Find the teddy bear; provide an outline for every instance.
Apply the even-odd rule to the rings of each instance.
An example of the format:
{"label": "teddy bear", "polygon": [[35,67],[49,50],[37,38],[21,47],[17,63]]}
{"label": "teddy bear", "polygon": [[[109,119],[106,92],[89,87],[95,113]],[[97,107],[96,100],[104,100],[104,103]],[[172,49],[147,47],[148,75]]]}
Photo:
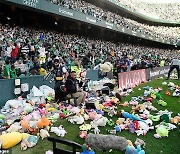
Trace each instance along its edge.
{"label": "teddy bear", "polygon": [[45,138],[50,136],[47,130],[43,129],[41,129],[39,135],[42,139],[43,140]]}
{"label": "teddy bear", "polygon": [[103,117],[97,120],[96,119],[90,122],[90,123],[93,129],[94,128],[98,126],[105,126],[107,122],[107,118],[105,117]]}
{"label": "teddy bear", "polygon": [[105,62],[104,64],[100,64],[100,70],[104,73],[110,72],[111,71],[113,67],[111,63],[109,62]]}

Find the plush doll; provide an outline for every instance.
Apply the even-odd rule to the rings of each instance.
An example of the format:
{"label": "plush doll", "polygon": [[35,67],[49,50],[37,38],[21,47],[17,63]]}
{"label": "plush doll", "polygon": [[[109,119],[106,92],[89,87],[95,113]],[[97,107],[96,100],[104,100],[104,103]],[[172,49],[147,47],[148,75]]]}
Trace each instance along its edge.
{"label": "plush doll", "polygon": [[147,98],[143,100],[146,101],[144,102],[148,101],[152,102],[153,99],[151,98]]}
{"label": "plush doll", "polygon": [[153,122],[152,120],[148,119],[146,120],[145,121],[145,122],[147,125],[152,126]]}
{"label": "plush doll", "polygon": [[1,142],[0,147],[2,149],[7,149],[11,148],[19,143],[23,138],[23,137],[22,133],[16,132],[12,132],[10,133],[6,133],[1,135],[0,138],[0,144]]}
{"label": "plush doll", "polygon": [[114,97],[112,97],[111,100],[112,101],[117,104],[121,103],[120,102],[118,98]]}
{"label": "plush doll", "polygon": [[72,113],[78,114],[80,111],[81,110],[77,107],[73,107],[70,111]]}
{"label": "plush doll", "polygon": [[145,114],[139,114],[139,116],[141,119],[146,120],[147,119],[147,115]]}
{"label": "plush doll", "polygon": [[105,107],[97,101],[94,103],[94,104],[97,110],[101,110]]}
{"label": "plush doll", "polygon": [[154,134],[153,136],[158,139],[159,138],[160,138],[162,137],[158,134]]}
{"label": "plush doll", "polygon": [[118,125],[117,125],[113,128],[117,131],[115,132],[121,132],[121,127]]}
{"label": "plush doll", "polygon": [[160,115],[167,114],[169,117],[170,119],[173,112],[169,112],[167,109],[163,111],[162,110],[158,111],[159,112],[155,114],[162,116]]}
{"label": "plush doll", "polygon": [[135,131],[133,122],[131,122],[128,127],[129,128],[129,132],[134,133]]}
{"label": "plush doll", "polygon": [[21,150],[25,150],[30,147],[34,147],[37,143],[38,141],[38,137],[33,135],[31,135],[26,137],[22,140],[21,145]]}
{"label": "plush doll", "polygon": [[107,130],[107,132],[113,135],[117,134],[116,133],[116,130],[114,129],[112,130]]}
{"label": "plush doll", "polygon": [[35,129],[37,129],[37,121],[29,121],[29,127]]}
{"label": "plush doll", "polygon": [[37,123],[37,127],[39,128],[43,128],[45,126],[49,126],[50,125],[50,121],[45,117],[42,117],[41,120],[40,119]]}
{"label": "plush doll", "polygon": [[99,134],[100,132],[99,128],[97,127],[95,127],[94,130],[94,134]]}
{"label": "plush doll", "polygon": [[158,103],[159,104],[163,106],[167,106],[167,103],[165,101],[161,100],[159,100]]}
{"label": "plush doll", "polygon": [[150,95],[154,100],[156,98],[156,94],[153,92],[152,91]]}
{"label": "plush doll", "polygon": [[156,99],[162,99],[161,95],[157,92],[154,94],[156,95]]}
{"label": "plush doll", "polygon": [[180,89],[176,89],[173,93],[174,98],[175,97],[179,97],[180,95]]}
{"label": "plush doll", "polygon": [[169,82],[168,85],[170,87],[174,87],[176,85],[172,82]]}
{"label": "plush doll", "polygon": [[147,116],[150,120],[155,121],[159,121],[160,119],[160,115],[154,116],[150,114],[150,115]]}
{"label": "plush doll", "polygon": [[139,129],[139,124],[137,120],[135,120],[133,121],[134,127],[134,129],[137,130]]}
{"label": "plush doll", "polygon": [[111,71],[113,67],[111,63],[109,62],[105,62],[104,64],[100,64],[100,70],[104,73],[110,72]]}
{"label": "plush doll", "polygon": [[155,126],[157,128],[161,126],[167,129],[168,130],[172,130],[178,128],[176,126],[170,123],[162,122],[160,124]]}
{"label": "plush doll", "polygon": [[168,97],[169,96],[171,95],[171,92],[167,90],[165,93]]}
{"label": "plush doll", "polygon": [[114,125],[114,123],[112,119],[110,119],[106,121],[107,125],[112,126]]}
{"label": "plush doll", "polygon": [[87,135],[87,131],[79,131],[79,137],[83,139],[85,139]]}
{"label": "plush doll", "polygon": [[110,107],[110,111],[108,113],[109,116],[112,117],[117,114],[117,110],[116,112],[114,107]]}
{"label": "plush doll", "polygon": [[154,126],[148,126],[148,124],[146,124],[146,122],[139,121],[138,124],[139,122],[139,128],[148,132],[150,128],[151,129],[154,129]]}
{"label": "plush doll", "polygon": [[59,113],[59,118],[61,119],[65,118],[65,117],[64,113]]}
{"label": "plush doll", "polygon": [[117,117],[122,117],[121,111],[117,111]]}
{"label": "plush doll", "polygon": [[39,52],[39,56],[40,64],[44,64],[46,61],[46,52],[44,47],[40,47],[38,51]]}
{"label": "plush doll", "polygon": [[127,101],[122,104],[119,104],[119,105],[124,107],[129,106],[129,103]]}
{"label": "plush doll", "polygon": [[91,149],[87,144],[83,144],[82,149],[84,151],[79,154],[95,154],[95,152],[91,150]]}
{"label": "plush doll", "polygon": [[[87,131],[92,129],[90,128],[92,128],[90,124],[84,124],[80,126],[79,125],[80,130],[82,130]],[[94,128],[95,128],[95,127],[94,126]]]}
{"label": "plush doll", "polygon": [[170,118],[168,114],[164,114],[160,116],[160,120],[165,122],[168,123],[170,122]]}
{"label": "plush doll", "polygon": [[69,110],[65,108],[62,108],[61,110],[64,115],[67,116],[69,115]]}
{"label": "plush doll", "polygon": [[90,122],[90,123],[93,129],[94,128],[98,126],[102,126],[102,127],[106,126],[107,120],[107,118],[105,117],[103,117],[98,120],[94,120]]}
{"label": "plush doll", "polygon": [[90,119],[92,120],[97,119],[97,120],[101,118],[103,116],[101,114],[97,114],[94,110],[94,112],[89,112],[88,114]]}
{"label": "plush doll", "polygon": [[123,124],[123,123],[125,120],[125,118],[118,118],[116,121],[117,126],[118,125]]}
{"label": "plush doll", "polygon": [[145,151],[141,149],[141,146],[139,145],[138,145],[136,150],[133,146],[127,146],[126,149],[125,154],[145,154]]}
{"label": "plush doll", "polygon": [[79,75],[81,79],[81,80],[85,80],[87,72],[87,70],[83,69],[85,70],[82,70],[79,74]]}
{"label": "plush doll", "polygon": [[66,136],[64,135],[68,133],[66,131],[61,125],[58,127],[51,127],[51,131],[49,132],[52,132],[56,134],[58,136],[62,137]]}
{"label": "plush doll", "polygon": [[132,120],[134,120],[143,121],[143,120],[134,115],[130,114],[127,112],[122,111],[122,115],[124,118],[128,118]]}
{"label": "plush doll", "polygon": [[138,105],[138,101],[130,101],[129,104],[134,106]]}
{"label": "plush doll", "polygon": [[162,85],[167,85],[167,82],[162,82]]}
{"label": "plush doll", "polygon": [[19,132],[22,128],[23,127],[18,124],[20,123],[15,123],[11,125],[7,130],[8,133],[13,132]]}
{"label": "plush doll", "polygon": [[137,135],[138,136],[143,135],[143,136],[147,134],[147,131],[145,130],[140,129],[135,131]]}
{"label": "plush doll", "polygon": [[142,140],[138,138],[137,138],[135,142],[135,145],[138,146],[138,145],[143,146],[144,149],[145,147],[145,142]]}
{"label": "plush doll", "polygon": [[168,137],[168,135],[169,131],[163,126],[159,126],[156,130],[156,132],[160,137],[164,137],[164,136]]}
{"label": "plush doll", "polygon": [[48,151],[47,150],[45,154],[53,154],[53,151],[49,150]]}
{"label": "plush doll", "polygon": [[67,120],[73,124],[75,123],[78,124],[83,124],[84,123],[84,119],[83,116],[79,116],[75,115],[76,116],[68,117]]}
{"label": "plush doll", "polygon": [[85,121],[89,120],[89,115],[88,114],[84,114],[84,120],[87,120]]}
{"label": "plush doll", "polygon": [[39,134],[43,141],[44,137],[45,138],[50,136],[47,130],[43,129],[41,129]]}

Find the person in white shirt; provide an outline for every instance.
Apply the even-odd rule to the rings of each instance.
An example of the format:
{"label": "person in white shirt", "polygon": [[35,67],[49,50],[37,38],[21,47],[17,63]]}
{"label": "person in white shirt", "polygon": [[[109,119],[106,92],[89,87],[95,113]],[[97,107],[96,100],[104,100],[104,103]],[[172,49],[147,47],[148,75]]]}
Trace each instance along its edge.
{"label": "person in white shirt", "polygon": [[15,47],[14,45],[13,47],[13,43],[11,39],[10,41],[9,39],[7,49],[5,53],[5,57],[6,55],[7,60],[11,60],[11,55],[12,49],[16,48]]}
{"label": "person in white shirt", "polygon": [[170,71],[169,69],[167,80],[170,78],[170,75],[173,70],[176,69],[177,70],[178,78],[179,81],[180,77],[180,60],[178,59],[173,59],[171,62]]}

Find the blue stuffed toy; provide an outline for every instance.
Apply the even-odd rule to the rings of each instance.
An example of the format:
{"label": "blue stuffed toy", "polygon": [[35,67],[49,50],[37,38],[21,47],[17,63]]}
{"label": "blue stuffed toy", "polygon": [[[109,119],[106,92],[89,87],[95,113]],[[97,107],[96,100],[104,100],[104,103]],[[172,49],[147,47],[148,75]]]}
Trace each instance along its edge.
{"label": "blue stuffed toy", "polygon": [[95,154],[95,152],[89,148],[90,147],[86,144],[83,144],[82,147],[83,152],[79,153],[82,154]]}
{"label": "blue stuffed toy", "polygon": [[141,147],[142,146],[138,145],[136,150],[133,146],[129,146],[129,144],[126,148],[125,154],[145,154],[145,151],[141,149]]}
{"label": "blue stuffed toy", "polygon": [[129,112],[125,112],[123,111],[122,113],[123,117],[128,118],[132,120],[143,121],[143,122],[145,121],[136,116],[128,113]]}

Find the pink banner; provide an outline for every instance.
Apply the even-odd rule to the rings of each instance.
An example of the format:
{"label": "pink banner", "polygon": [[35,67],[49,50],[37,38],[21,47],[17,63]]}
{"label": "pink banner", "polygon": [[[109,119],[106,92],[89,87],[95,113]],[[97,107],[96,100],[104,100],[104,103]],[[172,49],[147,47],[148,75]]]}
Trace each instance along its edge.
{"label": "pink banner", "polygon": [[137,85],[141,84],[141,83],[146,81],[146,74],[145,69],[140,69],[142,70],[137,70],[133,71],[120,73],[118,74],[119,88],[125,89],[130,88],[132,88],[136,86]]}

